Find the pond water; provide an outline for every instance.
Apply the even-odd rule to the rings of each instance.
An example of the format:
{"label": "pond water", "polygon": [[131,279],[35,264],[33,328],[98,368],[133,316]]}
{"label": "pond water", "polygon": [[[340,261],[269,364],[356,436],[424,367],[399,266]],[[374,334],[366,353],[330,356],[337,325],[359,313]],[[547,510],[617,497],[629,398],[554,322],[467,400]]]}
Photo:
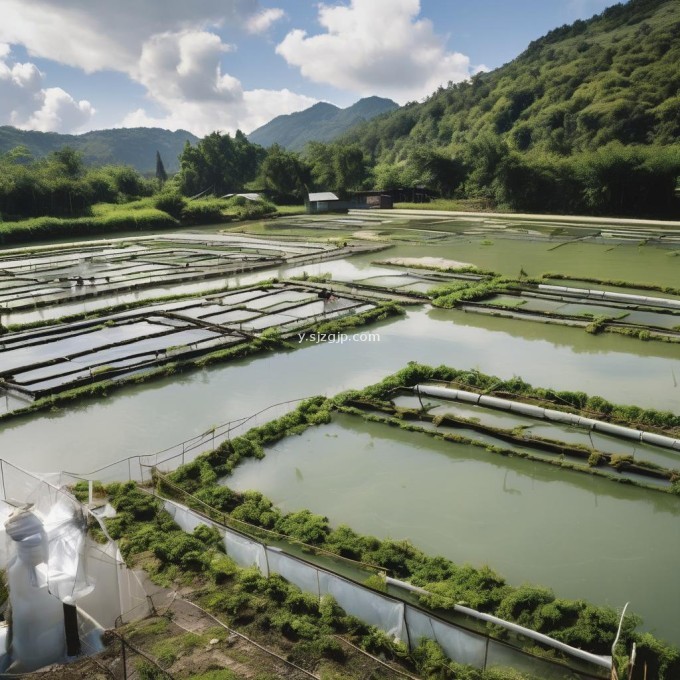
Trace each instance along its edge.
{"label": "pond water", "polygon": [[260,355],[246,360],[194,370],[138,386],[129,386],[113,392],[104,400],[81,402],[57,411],[34,414],[0,423],[0,449],[2,457],[31,470],[89,470],[129,455],[156,451],[224,422],[253,413],[275,402],[317,394],[333,395],[345,389],[364,387],[405,366],[410,359],[433,365],[445,364],[460,368],[474,368],[507,378],[517,375],[538,386],[585,391],[614,401],[680,412],[680,389],[676,385],[680,372],[680,359],[676,348],[664,343],[647,343],[608,334],[593,336],[578,328],[568,328],[501,319],[451,310],[429,310],[412,307],[405,316],[367,328],[381,336],[379,342],[301,343],[294,337],[295,350]]}
{"label": "pond water", "polygon": [[646,628],[673,642],[680,643],[677,613],[680,602],[680,585],[676,566],[680,558],[680,498],[654,493],[550,466],[517,458],[502,457],[473,446],[450,443],[351,416],[336,415],[332,424],[317,427],[268,447],[265,459],[244,461],[224,483],[237,490],[258,489],[287,512],[306,508],[327,516],[334,525],[345,523],[358,531],[383,538],[406,539],[430,554],[441,554],[459,563],[488,564],[514,584],[538,583],[552,587],[558,596],[587,600],[620,608],[629,600],[633,611],[645,617]]}
{"label": "pond water", "polygon": [[[312,431],[294,441],[297,452],[309,457],[303,465],[291,464],[283,442],[281,453],[271,452],[261,466],[273,465],[280,454],[281,477],[289,486],[279,492],[271,486],[274,498],[288,508],[309,506],[359,530],[393,537],[408,537],[422,547],[462,561],[485,562],[519,584],[522,580],[553,586],[560,596],[592,598],[618,607],[629,599],[650,628],[680,643],[672,612],[679,610],[678,580],[674,580],[679,547],[678,499],[528,461],[492,457],[478,449],[444,447],[423,434],[412,439],[381,426],[335,424],[330,429]],[[30,471],[89,471],[130,455],[148,454],[275,403],[316,394],[333,395],[345,389],[366,387],[415,360],[509,377],[518,376],[537,386],[582,391],[614,401],[680,413],[680,354],[676,346],[607,334],[591,335],[581,329],[412,306],[405,316],[363,329],[380,335],[379,342],[298,343],[290,350],[194,370],[138,386],[127,386],[103,398],[0,422],[0,456]],[[247,285],[268,278],[329,273],[340,281],[397,276],[401,270],[372,263],[385,257],[437,257],[466,262],[516,277],[521,268],[531,276],[550,271],[673,286],[680,280],[680,258],[669,256],[669,249],[631,244],[560,243],[538,235],[534,241],[504,236],[502,228],[470,221],[434,243],[425,241],[398,245],[384,252],[296,267],[279,267],[241,276],[157,287],[3,316],[2,324],[50,319],[119,303],[178,293],[199,293],[229,285]],[[25,404],[20,396],[0,394],[0,413]],[[275,483],[272,475],[265,471],[247,483],[267,492],[266,485]],[[356,228],[389,231],[388,223],[359,224]],[[272,309],[265,322],[285,317]],[[550,228],[534,224],[530,229],[549,234]],[[411,228],[412,222],[399,221],[399,230]],[[311,442],[312,432],[322,432],[319,442]],[[426,228],[438,231],[436,218]],[[252,474],[243,466],[236,475]]]}

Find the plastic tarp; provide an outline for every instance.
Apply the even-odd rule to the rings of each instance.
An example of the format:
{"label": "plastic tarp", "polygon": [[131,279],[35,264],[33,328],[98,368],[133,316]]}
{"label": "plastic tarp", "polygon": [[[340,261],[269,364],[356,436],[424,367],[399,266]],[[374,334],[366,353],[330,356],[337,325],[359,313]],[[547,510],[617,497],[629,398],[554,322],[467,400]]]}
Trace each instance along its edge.
{"label": "plastic tarp", "polygon": [[276,548],[267,547],[266,550],[270,573],[277,573],[291,583],[297,586],[302,590],[313,594],[320,598],[319,583],[319,574],[318,569],[287,555]]}
{"label": "plastic tarp", "polygon": [[12,608],[12,650],[5,660],[13,672],[33,670],[50,663],[65,661],[64,604],[77,605],[79,631],[83,653],[93,653],[101,649],[100,637],[103,627],[111,627],[122,613],[133,611],[131,618],[145,617],[149,611],[144,590],[137,578],[125,565],[115,543],[99,544],[88,536],[85,508],[60,486],[66,483],[73,483],[73,477],[59,473],[36,476],[4,461],[0,467],[0,488],[6,501],[0,501],[0,568],[7,569],[10,601]]}
{"label": "plastic tarp", "polygon": [[267,554],[263,545],[231,531],[226,530],[224,540],[225,549],[228,556],[236,562],[239,566],[246,567],[256,566],[264,576],[269,576],[269,571],[267,561]]}
{"label": "plastic tarp", "polygon": [[407,605],[404,613],[412,648],[416,647],[421,639],[425,638],[435,640],[449,657],[458,663],[467,664],[477,668],[484,668],[485,661],[487,640],[485,637],[437,620]]}
{"label": "plastic tarp", "polygon": [[[256,566],[264,576],[277,573],[303,590],[319,597],[330,594],[346,612],[415,647],[421,638],[436,640],[452,660],[484,669],[492,664],[523,669],[535,676],[549,680],[555,679],[605,677],[597,674],[607,672],[599,668],[592,670],[593,675],[577,673],[562,665],[538,659],[516,648],[499,643],[454,624],[442,621],[398,600],[385,596],[314,565],[286,554],[277,548],[269,546],[225,528],[172,501],[166,501],[166,507],[181,527],[190,532],[200,524],[214,526],[223,534],[226,553],[241,567]],[[486,647],[493,650],[493,658]]]}
{"label": "plastic tarp", "polygon": [[376,626],[391,635],[405,642],[408,640],[404,620],[404,604],[398,601],[386,598],[372,591],[360,587],[338,576],[319,570],[319,589],[321,595],[329,594],[333,596],[341,607],[348,613],[371,625]]}

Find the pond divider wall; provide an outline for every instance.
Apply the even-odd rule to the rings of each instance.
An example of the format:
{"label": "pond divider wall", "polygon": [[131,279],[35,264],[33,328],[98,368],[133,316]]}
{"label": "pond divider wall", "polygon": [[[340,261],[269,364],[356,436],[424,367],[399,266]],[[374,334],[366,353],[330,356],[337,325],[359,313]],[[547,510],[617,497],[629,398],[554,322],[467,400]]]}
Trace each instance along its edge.
{"label": "pond divider wall", "polygon": [[[165,508],[184,532],[192,532],[201,524],[215,527],[221,533],[226,554],[241,567],[256,567],[265,576],[276,573],[303,590],[320,598],[330,594],[345,611],[399,639],[413,649],[422,638],[434,639],[449,657],[456,662],[483,669],[499,666],[509,666],[547,678],[564,678],[565,664],[534,656],[518,647],[444,620],[402,600],[382,594],[339,575],[226,527],[175,501],[164,499]],[[528,637],[559,650],[578,668],[568,666],[571,678],[606,678],[612,666],[611,657],[592,654],[495,617],[490,617],[497,624],[515,633]],[[457,607],[458,613],[478,619],[491,620],[487,616],[464,607]],[[407,584],[391,579],[387,582],[403,589]],[[583,670],[583,661],[588,664],[587,670]]]}
{"label": "pond divider wall", "polygon": [[625,303],[641,304],[651,306],[665,307],[680,310],[680,300],[647,296],[593,289],[587,289],[545,284],[538,284],[537,289],[552,293],[558,293],[566,296],[580,298],[593,298],[602,301],[607,301]]}
{"label": "pond divider wall", "polygon": [[598,420],[584,417],[579,415],[510,400],[457,389],[418,384],[412,390],[418,395],[425,395],[440,398],[446,400],[461,401],[498,410],[508,411],[535,418],[553,421],[603,433],[622,438],[631,439],[680,452],[680,439],[605,422]]}

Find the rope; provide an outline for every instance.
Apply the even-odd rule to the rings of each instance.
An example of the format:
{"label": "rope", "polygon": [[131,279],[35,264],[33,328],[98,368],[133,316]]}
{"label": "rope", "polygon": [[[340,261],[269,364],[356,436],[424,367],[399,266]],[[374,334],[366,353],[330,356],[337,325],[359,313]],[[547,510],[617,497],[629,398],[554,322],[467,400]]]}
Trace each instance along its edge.
{"label": "rope", "polygon": [[282,662],[312,678],[317,680],[321,680],[320,676],[315,675],[309,671],[299,666],[273,651],[267,648],[240,632],[230,627],[212,614],[193,602],[177,596],[177,592],[173,590],[173,599],[170,606],[178,600],[191,606],[200,611],[230,633],[239,637]]}
{"label": "rope", "polygon": [[364,655],[370,658],[375,662],[387,668],[391,671],[407,678],[410,680],[422,680],[416,676],[411,675],[403,671],[397,669],[357,646],[352,643],[348,640],[339,635],[332,636]]}

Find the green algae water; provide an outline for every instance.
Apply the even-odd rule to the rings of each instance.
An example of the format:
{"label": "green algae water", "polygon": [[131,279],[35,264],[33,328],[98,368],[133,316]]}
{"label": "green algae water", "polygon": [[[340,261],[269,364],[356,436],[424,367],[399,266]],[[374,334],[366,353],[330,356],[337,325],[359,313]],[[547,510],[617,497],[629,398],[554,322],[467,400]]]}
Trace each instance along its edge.
{"label": "green algae water", "polygon": [[677,566],[680,556],[680,498],[659,494],[524,459],[501,456],[473,446],[445,442],[423,435],[341,414],[335,415],[331,424],[313,428],[267,448],[265,459],[244,461],[224,483],[237,490],[258,489],[287,512],[306,508],[329,517],[332,524],[346,524],[358,531],[383,538],[406,539],[429,554],[440,554],[462,564],[489,565],[515,585],[526,583],[551,586],[558,597],[579,598],[620,608],[629,600],[633,611],[644,617],[645,628],[676,644],[680,643],[680,627],[677,620],[680,594]]}
{"label": "green algae water", "polygon": [[[340,421],[281,443],[264,461],[239,468],[233,482],[260,489],[288,509],[308,507],[361,531],[411,540],[427,551],[442,553],[460,562],[487,563],[515,583],[524,581],[552,586],[557,594],[620,606],[627,601],[646,619],[646,627],[679,644],[677,566],[680,556],[678,499],[537,463],[487,454],[474,447],[457,447],[382,426]],[[379,333],[379,342],[296,343],[292,350],[267,354],[111,391],[108,395],[0,423],[0,456],[29,471],[88,471],[131,455],[151,453],[277,402],[319,394],[331,396],[345,389],[365,387],[404,367],[410,361],[483,371],[506,379],[516,375],[537,386],[598,394],[610,400],[680,413],[680,352],[676,346],[605,334],[592,336],[581,329],[422,307],[410,308],[404,317],[361,329]],[[330,273],[340,281],[394,275],[397,270],[372,263],[385,258],[433,256],[467,262],[511,276],[548,272],[678,286],[680,261],[669,249],[625,243],[559,242],[542,237],[524,241],[488,229],[470,235],[479,224],[471,222],[436,241],[405,242],[383,252],[298,267],[282,267],[241,276],[126,293],[3,317],[2,323],[24,323],[165,294],[203,291],[228,283],[232,286],[254,283],[265,278]],[[0,413],[23,405],[21,398],[0,397]],[[399,237],[408,237],[409,224],[401,223]],[[387,223],[359,228],[388,231]]]}

